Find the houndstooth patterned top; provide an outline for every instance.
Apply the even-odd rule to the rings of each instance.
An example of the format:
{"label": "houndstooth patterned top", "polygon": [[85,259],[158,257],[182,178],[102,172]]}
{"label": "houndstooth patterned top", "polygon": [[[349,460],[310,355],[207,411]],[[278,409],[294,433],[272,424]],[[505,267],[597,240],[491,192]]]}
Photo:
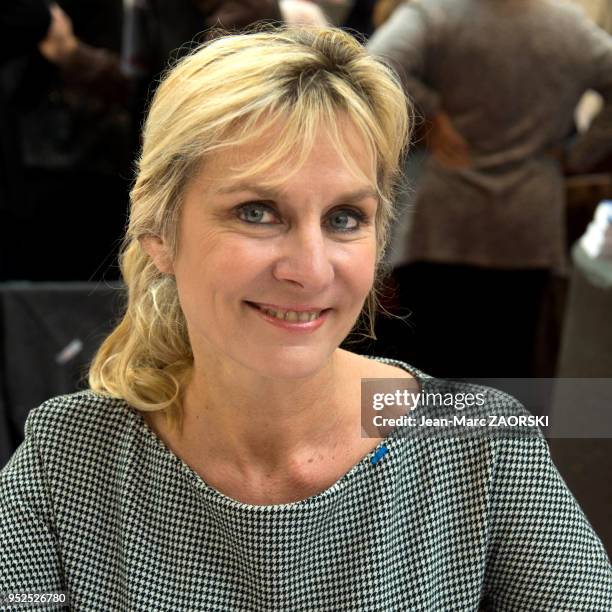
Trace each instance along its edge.
{"label": "houndstooth patterned top", "polygon": [[[211,488],[161,441],[137,411],[123,402],[86,391],[49,400],[28,415],[25,440],[0,475],[0,592],[69,592],[71,609],[92,611],[163,610],[334,611],[477,610],[602,612],[612,610],[612,571],[604,549],[552,463],[542,435],[522,438],[405,438],[390,436],[328,489],[305,500],[286,504],[259,506],[238,502]],[[490,410],[515,400],[497,391],[489,402]],[[375,465],[369,460],[384,445],[389,451]],[[405,363],[382,360],[413,372]]]}

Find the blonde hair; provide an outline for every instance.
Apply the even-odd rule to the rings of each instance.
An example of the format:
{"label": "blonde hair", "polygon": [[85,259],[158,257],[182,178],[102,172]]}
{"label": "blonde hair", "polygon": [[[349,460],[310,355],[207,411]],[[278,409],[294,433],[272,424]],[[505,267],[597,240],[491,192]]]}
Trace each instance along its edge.
{"label": "blonde hair", "polygon": [[362,314],[371,337],[383,273],[382,262],[394,213],[392,203],[394,185],[398,177],[401,157],[409,135],[409,109],[399,81],[390,69],[372,57],[352,36],[334,28],[287,27],[217,38],[178,62],[162,81],[155,94],[143,131],[143,145],[131,198],[130,218],[119,263],[127,289],[127,308],[122,320],[101,346],[88,372],[91,389],[123,400],[142,411],[164,410],[171,424],[180,429],[182,422],[181,395],[192,369],[193,356],[173,276],[160,273],[138,241],[146,235],[161,237],[175,256],[177,229],[185,186],[210,155],[260,138],[273,126],[281,126],[281,134],[269,152],[240,174],[262,173],[298,149],[297,170],[312,146],[317,127],[326,126],[344,159],[355,167],[338,124],[342,114],[361,135],[376,165],[377,189],[380,202],[376,213],[377,277]]}

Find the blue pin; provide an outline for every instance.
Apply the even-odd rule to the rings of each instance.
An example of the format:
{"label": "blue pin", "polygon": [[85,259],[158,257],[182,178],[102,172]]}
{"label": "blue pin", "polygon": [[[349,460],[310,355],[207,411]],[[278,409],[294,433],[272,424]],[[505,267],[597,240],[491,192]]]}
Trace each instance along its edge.
{"label": "blue pin", "polygon": [[382,446],[377,451],[371,459],[371,464],[374,465],[378,463],[384,456],[388,451],[388,447]]}

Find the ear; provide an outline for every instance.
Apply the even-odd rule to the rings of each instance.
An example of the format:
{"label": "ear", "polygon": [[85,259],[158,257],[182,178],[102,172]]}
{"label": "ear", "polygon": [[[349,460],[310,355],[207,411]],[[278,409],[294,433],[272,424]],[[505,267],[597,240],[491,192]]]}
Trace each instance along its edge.
{"label": "ear", "polygon": [[172,260],[169,250],[165,243],[160,237],[152,235],[146,235],[139,238],[139,241],[142,249],[150,256],[158,270],[163,274],[173,274],[174,272]]}

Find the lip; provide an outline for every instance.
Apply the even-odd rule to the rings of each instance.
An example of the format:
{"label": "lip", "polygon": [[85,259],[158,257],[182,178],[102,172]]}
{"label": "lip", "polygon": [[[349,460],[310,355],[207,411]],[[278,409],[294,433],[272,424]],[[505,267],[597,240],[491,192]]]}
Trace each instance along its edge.
{"label": "lip", "polygon": [[[332,309],[323,309],[318,318],[312,321],[302,322],[292,322],[278,319],[262,311],[256,306],[263,306],[271,308],[275,307],[252,302],[245,302],[249,309],[259,316],[265,321],[276,327],[287,330],[300,333],[308,333],[313,332],[321,327],[325,322],[331,310]],[[321,310],[316,308],[303,309],[301,310],[296,310],[297,312],[311,310]],[[276,309],[281,309],[277,305]],[[286,310],[292,310],[292,308]]]}
{"label": "lip", "polygon": [[266,303],[252,302],[247,302],[247,303],[274,310],[290,311],[301,312],[309,312],[329,310],[327,308],[315,305],[307,305],[303,304],[287,306],[284,306]]}

